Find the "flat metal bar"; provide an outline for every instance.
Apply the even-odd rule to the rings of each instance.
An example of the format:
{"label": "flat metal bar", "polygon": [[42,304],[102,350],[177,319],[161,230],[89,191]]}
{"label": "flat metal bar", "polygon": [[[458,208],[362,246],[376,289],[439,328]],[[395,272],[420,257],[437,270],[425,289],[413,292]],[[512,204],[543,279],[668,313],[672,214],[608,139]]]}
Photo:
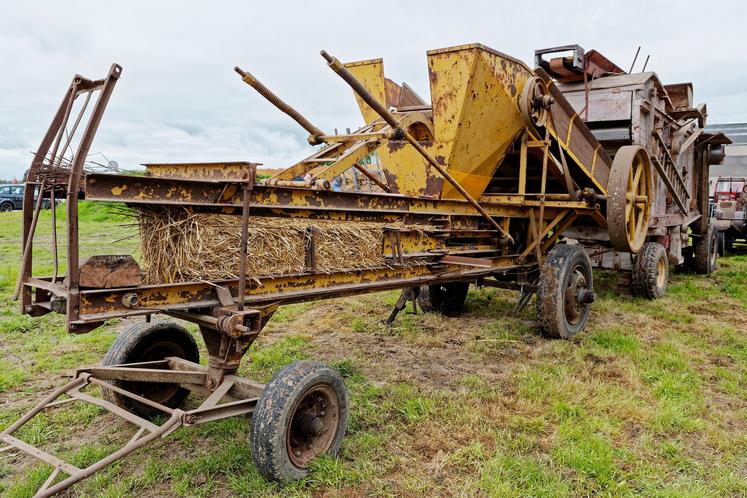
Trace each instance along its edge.
{"label": "flat metal bar", "polygon": [[138,430],[133,435],[128,442],[127,445],[128,446],[135,443],[143,434],[146,430],[146,428],[142,426],[140,426]]}
{"label": "flat metal bar", "polygon": [[90,367],[80,369],[77,371],[89,373],[99,380],[115,380],[141,382],[173,383],[178,384],[182,383],[203,385],[206,380],[206,374],[200,372],[172,370],[167,369],[134,368],[128,367]]}
{"label": "flat metal bar", "polygon": [[90,380],[83,376],[77,376],[74,380],[52,391],[49,395],[44,398],[31,410],[13,424],[7,428],[2,433],[2,435],[9,435],[13,433],[26,423],[37,414],[49,405],[55,399],[73,389],[76,389],[86,385]]}
{"label": "flat metal bar", "polygon": [[[366,192],[341,192],[260,185],[254,185],[250,208],[253,216],[280,216],[279,212],[301,211],[304,216],[311,206],[320,217],[337,213],[340,219],[352,220],[359,219],[400,220],[403,215],[428,219],[434,216],[455,216],[476,217],[480,216],[467,202],[457,199],[428,199],[388,193]],[[198,180],[96,173],[86,175],[86,200],[121,202],[136,205],[162,205],[189,206],[197,212],[219,212],[225,214],[240,214],[243,201],[240,189],[236,189],[234,196],[222,202],[213,202],[223,191],[224,183]],[[539,201],[515,199],[491,195],[480,201],[485,210],[495,217],[526,217],[528,208]],[[569,205],[567,200],[554,205],[548,200],[546,207],[574,208],[591,210],[595,209],[582,201]]]}
{"label": "flat metal bar", "polygon": [[140,427],[145,428],[152,432],[158,429],[158,426],[108,401],[107,401],[75,390],[69,393],[71,397],[100,407],[118,416],[123,419]]}
{"label": "flat metal bar", "polygon": [[32,287],[39,288],[43,289],[57,295],[65,296],[67,292],[67,288],[63,285],[50,282],[49,281],[33,277],[25,280],[25,285]]}
{"label": "flat metal bar", "polygon": [[477,258],[457,256],[453,256],[449,255],[441,258],[437,261],[449,264],[461,265],[473,267],[488,268],[493,268],[495,267],[493,263],[490,259],[484,258]]}
{"label": "flat metal bar", "polygon": [[[435,284],[452,280],[477,276],[497,270],[510,269],[521,265],[517,258],[509,256],[501,259],[494,269],[468,269],[455,265],[442,269],[437,273],[423,265],[415,267],[382,269],[377,271],[365,270],[338,275],[335,279],[327,278],[323,287],[310,274],[301,280],[297,275],[264,280],[260,280],[261,286],[253,284],[248,290],[247,305],[256,305],[279,302],[285,303],[300,302],[395,289],[423,284]],[[85,291],[80,323],[95,322],[111,318],[157,312],[171,312],[219,305],[211,284],[202,282],[191,282],[186,284],[174,284],[142,287],[137,290],[142,309],[125,308],[121,303],[121,295],[133,289],[109,289]],[[236,288],[236,281],[223,283],[232,288]],[[288,286],[287,282],[297,282],[296,287]]]}
{"label": "flat metal bar", "polygon": [[66,399],[60,400],[55,401],[48,404],[47,404],[46,408],[50,408],[76,401],[76,399],[71,397]]}
{"label": "flat metal bar", "polygon": [[[234,375],[228,375],[224,377],[224,381],[229,381],[234,383],[227,395],[237,398],[249,398],[258,396],[265,389],[265,384],[254,381],[245,377]],[[168,357],[167,359],[173,366],[183,370],[187,370],[191,369],[202,372],[207,372],[207,367],[176,357]]]}
{"label": "flat metal bar", "polygon": [[204,402],[200,405],[200,409],[212,407],[217,405],[220,401],[228,392],[234,385],[236,383],[232,380],[226,380],[224,379],[220,386],[217,387]]}
{"label": "flat metal bar", "polygon": [[55,467],[47,479],[37,491],[43,491],[47,489],[54,481],[60,473],[60,469],[56,467]]}
{"label": "flat metal bar", "polygon": [[200,408],[186,412],[185,417],[189,425],[193,425],[250,413],[254,411],[258,398],[250,398],[222,404],[210,407]]}
{"label": "flat metal bar", "polygon": [[377,140],[387,138],[388,132],[380,132],[356,133],[333,135],[326,135],[321,137],[322,141],[329,143],[332,142],[353,142],[369,140]]}
{"label": "flat metal bar", "polygon": [[81,470],[73,465],[63,461],[56,457],[21,440],[7,434],[2,434],[0,438],[3,442],[13,446],[17,449],[35,458],[60,469],[71,475],[75,475],[81,472]]}
{"label": "flat metal bar", "polygon": [[52,487],[38,494],[36,498],[47,498],[61,491],[87,477],[95,473],[112,463],[154,440],[171,431],[182,424],[182,416],[184,412],[179,410],[174,412],[170,419],[166,422],[156,431],[129,444],[94,464],[84,469],[76,474]]}
{"label": "flat metal bar", "polygon": [[169,364],[168,360],[158,360],[142,362],[130,363],[113,365],[109,365],[108,368],[130,367],[131,368],[149,368],[164,367],[168,368]]}
{"label": "flat metal bar", "polygon": [[[564,211],[551,221],[548,225],[544,227],[544,231],[536,238],[529,244],[522,254],[522,256],[527,256],[542,240],[546,236],[566,215],[569,211]],[[563,232],[558,231],[558,235]],[[534,220],[532,217],[532,223]]]}
{"label": "flat metal bar", "polygon": [[91,377],[90,382],[103,388],[108,389],[123,395],[139,402],[147,405],[165,413],[174,414],[177,410],[172,409],[161,404],[135,394],[104,381]]}

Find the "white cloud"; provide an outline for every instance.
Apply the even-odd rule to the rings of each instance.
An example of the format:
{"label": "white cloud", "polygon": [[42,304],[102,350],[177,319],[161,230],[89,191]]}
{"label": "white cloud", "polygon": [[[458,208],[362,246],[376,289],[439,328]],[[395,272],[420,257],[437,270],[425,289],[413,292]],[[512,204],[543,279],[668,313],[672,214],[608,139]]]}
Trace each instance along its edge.
{"label": "white cloud", "polygon": [[642,45],[642,58],[651,53],[650,67],[666,82],[693,81],[697,100],[708,103],[710,122],[747,121],[747,93],[743,84],[747,62],[742,41],[747,8],[743,2],[717,2],[705,9],[702,2],[631,1],[627,2],[539,1],[529,4],[477,1],[383,1],[354,4],[347,2],[258,2],[132,1],[115,3],[81,1],[51,2],[0,2],[0,178],[20,175],[27,166],[74,72],[94,78],[103,76],[113,61],[125,67],[92,150],[102,152],[126,169],[143,162],[197,160],[251,160],[274,166],[287,165],[307,154],[306,133],[240,81],[232,69],[236,64],[250,71],[324,130],[356,126],[360,119],[349,89],[327,68],[317,52],[324,48],[344,61],[383,56],[389,77],[407,82],[423,95],[428,96],[427,70],[424,53],[428,49],[478,41],[531,63],[534,48],[572,43],[599,50],[627,70],[637,45]]}

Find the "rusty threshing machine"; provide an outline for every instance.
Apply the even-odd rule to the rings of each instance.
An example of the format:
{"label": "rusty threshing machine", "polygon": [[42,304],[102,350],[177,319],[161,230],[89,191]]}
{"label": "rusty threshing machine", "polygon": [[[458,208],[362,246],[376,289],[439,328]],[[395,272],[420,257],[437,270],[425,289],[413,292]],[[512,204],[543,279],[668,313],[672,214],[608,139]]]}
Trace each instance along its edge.
{"label": "rusty threshing machine", "polygon": [[[613,156],[632,153],[625,146],[636,145],[646,150],[648,157],[641,167],[655,170],[657,175],[644,174],[636,184],[639,191],[652,199],[651,213],[645,217],[627,219],[628,223],[640,223],[648,230],[642,232],[643,236],[631,242],[632,251],[626,250],[620,242],[630,230],[616,222],[623,217],[611,217],[608,231],[594,225],[580,223],[564,233],[566,239],[576,239],[585,247],[595,267],[612,269],[630,276],[632,294],[651,299],[661,297],[666,291],[670,264],[686,267],[699,273],[708,274],[716,268],[717,248],[717,230],[709,215],[709,165],[724,163],[724,146],[731,141],[721,133],[708,133],[704,131],[707,115],[706,104],[693,105],[693,83],[662,84],[655,72],[646,72],[645,63],[642,72],[634,73],[635,60],[627,73],[595,50],[585,52],[578,44],[535,50],[535,65],[546,70],[556,83],[552,90],[563,95],[605,150]],[[623,186],[608,185],[609,191],[622,191]]]}
{"label": "rusty threshing machine", "polygon": [[[28,176],[23,215],[23,256],[18,288],[23,313],[36,316],[52,312],[66,314],[68,331],[83,334],[114,318],[142,317],[143,321],[116,339],[101,365],[78,369],[72,382],[56,389],[0,435],[3,443],[55,467],[37,494],[48,497],[176,429],[232,416],[252,414],[250,442],[257,467],[266,477],[284,482],[303,477],[313,457],[339,451],[346,424],[349,401],[341,378],[334,370],[313,362],[297,362],[279,371],[266,386],[238,375],[239,363],[278,305],[402,288],[390,320],[410,302],[426,310],[454,313],[463,303],[470,283],[519,290],[518,308],[525,306],[536,292],[538,321],[549,335],[566,338],[584,329],[595,297],[590,260],[582,245],[559,242],[572,229],[607,234],[605,241],[618,252],[637,253],[648,236],[654,193],[649,146],[634,140],[614,149],[614,160],[544,68],[531,69],[521,61],[481,45],[471,44],[427,52],[431,99],[428,103],[409,88],[386,79],[380,58],[345,64],[323,51],[328,66],[352,88],[366,123],[360,129],[342,134],[323,132],[243,69],[235,68],[241,79],[309,132],[309,143],[321,146],[310,156],[259,182],[254,162],[148,165],[144,176],[89,172],[84,166],[99,123],[123,68],[115,64],[103,80],[74,78],[32,162]],[[145,283],[140,266],[130,255],[97,255],[81,261],[79,249],[78,202],[82,200],[123,203],[134,211],[167,212],[174,210],[234,216],[242,235],[235,278]],[[42,410],[71,401],[94,403],[136,426],[131,439],[120,449],[88,468],[79,468],[13,435]],[[278,275],[248,274],[247,235],[254,219],[308,220],[302,270]],[[371,267],[321,271],[318,266],[316,221],[330,220],[341,226],[378,222],[382,228],[376,251],[382,262]],[[55,256],[54,275],[34,275],[32,251],[42,198],[66,198],[66,273],[61,276]],[[335,191],[330,182],[352,168],[371,178],[378,192]],[[176,322],[150,319],[158,313],[197,324],[208,352],[207,366],[200,364],[194,338]],[[376,154],[385,178],[370,174],[363,161]],[[71,161],[62,160],[77,129],[84,130]],[[190,391],[203,398],[197,408],[181,408]],[[93,105],[87,114],[70,112],[75,101]],[[89,387],[99,387],[104,397],[94,396]],[[160,425],[152,420],[157,414],[166,416]],[[695,142],[691,131],[682,138]],[[650,116],[658,112],[651,100]]]}

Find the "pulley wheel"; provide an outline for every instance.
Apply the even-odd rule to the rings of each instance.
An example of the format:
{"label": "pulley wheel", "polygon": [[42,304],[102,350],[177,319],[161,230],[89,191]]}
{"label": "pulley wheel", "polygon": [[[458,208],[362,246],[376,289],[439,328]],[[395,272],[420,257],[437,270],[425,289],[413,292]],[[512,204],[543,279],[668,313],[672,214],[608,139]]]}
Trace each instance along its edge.
{"label": "pulley wheel", "polygon": [[620,251],[637,253],[644,244],[648,231],[652,200],[652,175],[650,161],[647,151],[642,147],[634,145],[620,147],[614,158],[607,186],[607,214],[608,232],[613,248]]}
{"label": "pulley wheel", "polygon": [[536,134],[536,129],[544,126],[548,118],[549,114],[548,108],[550,100],[549,93],[546,85],[543,80],[537,77],[532,77],[526,81],[519,99],[519,106],[525,121]]}

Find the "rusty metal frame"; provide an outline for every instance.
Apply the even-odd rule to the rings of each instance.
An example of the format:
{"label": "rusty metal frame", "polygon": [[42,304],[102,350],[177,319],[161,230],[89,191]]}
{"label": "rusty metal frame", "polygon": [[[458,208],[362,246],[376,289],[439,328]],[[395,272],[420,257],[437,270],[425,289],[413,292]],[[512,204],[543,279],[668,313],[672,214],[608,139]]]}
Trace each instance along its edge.
{"label": "rusty metal frame", "polygon": [[[84,162],[121,69],[113,64],[107,78],[93,82],[76,76],[39,150],[31,169],[59,165],[55,158],[74,98],[86,92],[100,91],[64,185],[67,198],[68,274],[64,283],[53,277],[33,277],[31,270],[31,244],[39,207],[33,207],[33,188],[24,201],[24,263],[19,281],[24,313],[39,315],[55,311],[66,314],[69,332],[86,333],[112,318],[162,314],[197,323],[208,351],[209,367],[174,358],[151,362],[79,369],[74,380],[51,393],[0,436],[6,444],[53,465],[56,469],[39,491],[41,497],[50,495],[82,479],[140,447],[181,427],[252,412],[263,385],[235,375],[244,355],[279,305],[395,289],[405,290],[396,307],[397,312],[417,296],[419,286],[461,281],[480,282],[529,292],[537,286],[530,278],[557,237],[580,216],[602,219],[596,196],[576,193],[566,153],[579,169],[586,172],[566,137],[565,144],[551,126],[545,126],[543,140],[526,128],[515,137],[520,145],[519,192],[472,197],[456,178],[410,133],[408,125],[423,108],[393,113],[376,100],[337,59],[323,53],[329,64],[381,118],[353,133],[327,135],[247,73],[237,69],[242,79],[308,131],[310,144],[326,143],[329,147],[286,169],[264,184],[257,183],[255,163],[208,163],[197,165],[154,165],[148,177],[89,173],[84,175]],[[170,209],[178,206],[195,213],[215,213],[241,216],[241,247],[238,279],[105,288],[80,288],[78,200],[84,191],[87,200],[124,203],[136,209]],[[249,216],[399,223],[385,228],[381,248],[384,263],[380,267],[325,273],[317,271],[314,229],[306,230],[304,272],[279,276],[246,275]],[[11,436],[43,409],[68,402],[63,396],[102,407],[138,427],[137,432],[124,447],[86,469],[78,469]],[[351,168],[361,168],[361,160],[389,141],[406,142],[422,156],[421,167],[431,167],[461,196],[456,199],[408,196],[388,192],[387,184],[374,181],[385,193],[337,192],[329,190],[329,179]],[[171,409],[108,382],[125,381],[173,383],[207,397],[195,410]],[[168,414],[170,418],[160,427],[113,404],[80,391],[89,384],[104,388]],[[526,192],[528,149],[542,163],[540,192]],[[563,194],[548,190],[549,177],[566,180]],[[560,161],[550,152],[553,142],[560,148]],[[56,138],[51,160],[42,162]],[[54,485],[61,471],[70,476]],[[526,239],[514,241],[513,232]]]}
{"label": "rusty metal frame", "polygon": [[[178,358],[168,358],[159,361],[103,367],[79,368],[73,380],[51,392],[22,417],[0,434],[0,441],[6,445],[0,451],[14,450],[24,453],[53,467],[52,473],[34,495],[41,498],[52,496],[157,439],[166,437],[180,427],[195,425],[225,418],[249,414],[253,411],[259,396],[264,389],[264,385],[239,376],[226,375],[220,384],[211,391],[208,387],[209,376],[207,367]],[[79,468],[39,448],[33,446],[14,436],[16,432],[37,415],[46,409],[57,407],[75,401],[89,403],[104,409],[137,427],[136,431],[124,446],[109,455],[85,468]],[[186,410],[170,408],[109,383],[112,380],[171,383],[208,395],[196,409]],[[169,417],[164,423],[158,425],[116,405],[109,401],[81,391],[89,385],[111,390],[136,402],[142,403],[163,413]],[[55,483],[61,474],[68,474],[67,478]]]}

